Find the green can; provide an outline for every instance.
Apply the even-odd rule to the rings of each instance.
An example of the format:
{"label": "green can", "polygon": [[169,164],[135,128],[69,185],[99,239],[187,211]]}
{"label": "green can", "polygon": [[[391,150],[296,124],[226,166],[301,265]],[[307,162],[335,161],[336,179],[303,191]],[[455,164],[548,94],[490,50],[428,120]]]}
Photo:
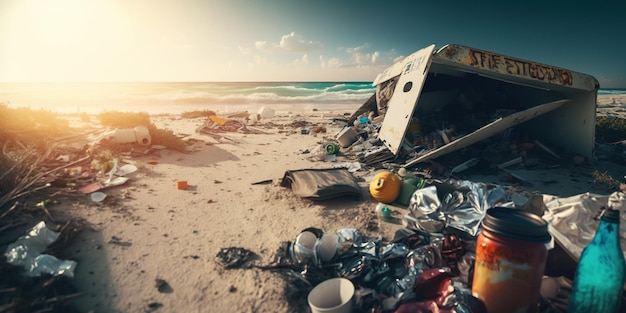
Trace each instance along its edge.
{"label": "green can", "polygon": [[335,144],[331,143],[326,145],[326,151],[328,155],[330,155],[337,154],[339,150],[339,147]]}

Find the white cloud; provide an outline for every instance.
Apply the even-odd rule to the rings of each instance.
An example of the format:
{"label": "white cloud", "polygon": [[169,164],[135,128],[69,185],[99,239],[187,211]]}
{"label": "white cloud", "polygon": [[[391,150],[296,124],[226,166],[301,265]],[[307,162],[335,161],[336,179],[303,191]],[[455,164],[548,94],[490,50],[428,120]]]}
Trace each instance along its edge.
{"label": "white cloud", "polygon": [[302,37],[294,32],[287,35],[283,35],[280,42],[280,47],[285,50],[289,51],[298,52],[306,52],[316,50],[321,48],[321,43],[317,42],[303,40]]}
{"label": "white cloud", "polygon": [[308,56],[309,55],[305,54],[300,58],[296,59],[292,62],[287,65],[291,66],[304,65],[308,65],[309,63]]}
{"label": "white cloud", "polygon": [[384,52],[379,51],[367,52],[369,48],[369,44],[364,44],[364,45],[345,49],[346,52],[351,55],[351,61],[349,66],[358,68],[379,66],[383,65],[387,66],[393,64],[403,57],[398,57],[397,53],[394,49]]}
{"label": "white cloud", "polygon": [[316,50],[321,48],[321,42],[308,41],[304,40],[301,35],[296,34],[294,31],[289,34],[283,35],[279,43],[272,43],[265,41],[259,41],[255,42],[255,47],[258,49],[268,51],[302,52],[305,53]]}
{"label": "white cloud", "polygon": [[369,49],[370,45],[368,44],[363,44],[363,45],[356,47],[351,48],[347,48],[346,51],[351,54],[355,54],[362,53],[363,50]]}
{"label": "white cloud", "polygon": [[322,68],[339,68],[343,66],[344,65],[340,60],[339,58],[332,58],[327,61],[325,59],[323,56],[320,56],[320,63]]}
{"label": "white cloud", "polygon": [[255,41],[255,46],[257,49],[264,50],[273,50],[275,46],[276,45],[272,45],[272,44],[265,41],[257,41],[256,43]]}
{"label": "white cloud", "polygon": [[251,53],[250,49],[242,46],[239,46],[238,48],[240,53],[243,55],[249,55]]}

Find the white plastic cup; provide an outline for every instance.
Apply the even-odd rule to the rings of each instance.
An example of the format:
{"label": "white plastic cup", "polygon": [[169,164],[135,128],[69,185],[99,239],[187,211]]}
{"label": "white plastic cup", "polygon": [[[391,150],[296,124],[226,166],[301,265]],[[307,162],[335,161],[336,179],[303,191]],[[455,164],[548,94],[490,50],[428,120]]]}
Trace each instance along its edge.
{"label": "white plastic cup", "polygon": [[355,292],[355,288],[352,282],[345,278],[331,278],[317,285],[308,295],[308,302],[311,309],[312,313],[348,313],[352,312],[353,299]]}

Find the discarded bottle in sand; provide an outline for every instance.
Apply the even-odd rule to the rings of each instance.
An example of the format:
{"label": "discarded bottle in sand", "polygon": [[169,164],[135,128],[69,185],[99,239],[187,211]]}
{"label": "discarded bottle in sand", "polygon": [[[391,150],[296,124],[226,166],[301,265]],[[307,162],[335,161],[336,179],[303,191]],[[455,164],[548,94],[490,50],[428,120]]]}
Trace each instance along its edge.
{"label": "discarded bottle in sand", "polygon": [[391,215],[392,211],[385,203],[379,202],[376,207],[376,213],[379,218],[385,221],[391,221],[392,219]]}
{"label": "discarded bottle in sand", "polygon": [[594,238],[584,249],[581,254],[578,265],[567,312],[579,313],[589,313],[602,312],[607,313],[618,312],[622,297],[625,271],[625,262],[623,253],[620,243],[620,210],[606,209],[603,213]]}

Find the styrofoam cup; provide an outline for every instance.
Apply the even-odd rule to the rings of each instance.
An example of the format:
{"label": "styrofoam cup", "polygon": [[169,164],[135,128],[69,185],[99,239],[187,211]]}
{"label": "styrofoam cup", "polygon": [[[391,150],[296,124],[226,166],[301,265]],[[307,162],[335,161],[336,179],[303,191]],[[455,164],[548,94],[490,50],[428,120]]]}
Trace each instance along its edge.
{"label": "styrofoam cup", "polygon": [[355,287],[351,281],[345,278],[331,278],[317,285],[308,295],[308,302],[311,309],[312,313],[350,313],[352,310],[352,304],[355,291]]}

